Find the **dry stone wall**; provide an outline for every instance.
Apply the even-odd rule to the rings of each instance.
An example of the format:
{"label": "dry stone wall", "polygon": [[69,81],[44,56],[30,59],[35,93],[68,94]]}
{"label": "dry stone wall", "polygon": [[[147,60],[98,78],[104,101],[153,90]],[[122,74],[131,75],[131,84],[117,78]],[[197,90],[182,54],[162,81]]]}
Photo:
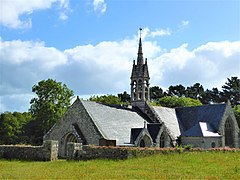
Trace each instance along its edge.
{"label": "dry stone wall", "polygon": [[67,159],[70,160],[81,160],[102,159],[109,159],[122,160],[135,157],[142,157],[157,154],[163,154],[176,153],[202,151],[228,151],[240,153],[240,149],[234,148],[213,148],[209,149],[195,148],[180,148],[182,147],[176,148],[149,148],[127,147],[120,147],[88,146],[83,146],[79,143],[68,143],[68,154]]}
{"label": "dry stone wall", "polygon": [[42,146],[38,146],[18,145],[0,145],[0,158],[11,159],[29,160],[42,161],[50,161],[57,160],[58,158],[58,142],[56,141],[44,141]]}

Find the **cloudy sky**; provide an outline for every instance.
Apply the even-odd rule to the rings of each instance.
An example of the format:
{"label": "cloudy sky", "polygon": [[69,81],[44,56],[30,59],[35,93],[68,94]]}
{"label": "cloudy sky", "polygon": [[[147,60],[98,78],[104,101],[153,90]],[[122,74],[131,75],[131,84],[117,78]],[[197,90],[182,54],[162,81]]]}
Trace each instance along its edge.
{"label": "cloudy sky", "polygon": [[185,86],[190,86],[197,82],[201,83],[205,88],[221,87],[230,76],[240,76],[240,0],[203,0],[199,1],[181,0],[87,0],[0,0],[0,107],[0,112],[9,111],[27,111],[30,106],[29,102],[34,95],[31,91],[32,86],[42,80],[51,78],[64,83],[78,95],[85,98],[94,94],[116,94],[125,91],[129,91],[130,77],[133,59],[136,59],[139,34],[138,28],[142,27],[143,49],[144,57],[148,59],[151,86],[157,85],[163,88],[167,88],[171,85],[181,84]]}

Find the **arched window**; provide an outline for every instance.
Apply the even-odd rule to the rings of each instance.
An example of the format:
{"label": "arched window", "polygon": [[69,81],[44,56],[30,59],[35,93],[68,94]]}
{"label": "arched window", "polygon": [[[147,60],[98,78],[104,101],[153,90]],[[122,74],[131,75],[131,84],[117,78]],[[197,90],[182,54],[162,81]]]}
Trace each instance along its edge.
{"label": "arched window", "polygon": [[143,95],[142,94],[143,88],[143,84],[141,78],[138,82],[138,96],[139,100],[141,100]]}
{"label": "arched window", "polygon": [[234,146],[233,143],[233,126],[230,120],[231,119],[227,119],[225,123],[225,146],[233,147]]}
{"label": "arched window", "polygon": [[133,94],[132,100],[136,100],[137,98],[137,82],[135,81],[133,81],[132,86],[132,96]]}

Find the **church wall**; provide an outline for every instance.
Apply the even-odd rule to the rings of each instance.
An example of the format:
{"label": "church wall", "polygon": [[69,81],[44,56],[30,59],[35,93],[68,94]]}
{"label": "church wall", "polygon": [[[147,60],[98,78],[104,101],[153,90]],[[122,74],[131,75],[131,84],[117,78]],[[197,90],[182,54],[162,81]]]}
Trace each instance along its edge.
{"label": "church wall", "polygon": [[221,137],[181,137],[181,140],[182,146],[191,145],[192,145],[193,148],[199,147],[202,148],[214,148],[221,147]]}
{"label": "church wall", "polygon": [[[91,118],[84,107],[79,99],[77,99],[64,115],[62,119],[52,127],[48,133],[44,136],[44,140],[57,140],[59,143],[59,156],[62,157],[66,156],[66,145],[67,147],[66,137],[70,134],[76,134],[73,124],[77,124],[78,125],[81,132],[85,139],[87,144],[99,145],[99,139],[103,138],[101,134],[93,122]],[[79,142],[82,140],[78,138]]]}
{"label": "church wall", "polygon": [[219,127],[218,131],[221,136],[222,134],[222,138],[221,141],[223,148],[225,145],[225,123],[227,119],[230,119],[232,123],[233,127],[233,141],[234,147],[240,147],[239,141],[240,143],[239,136],[239,131],[238,124],[236,120],[235,116],[230,104],[228,102],[228,106],[227,104],[226,109],[221,121],[219,125]]}

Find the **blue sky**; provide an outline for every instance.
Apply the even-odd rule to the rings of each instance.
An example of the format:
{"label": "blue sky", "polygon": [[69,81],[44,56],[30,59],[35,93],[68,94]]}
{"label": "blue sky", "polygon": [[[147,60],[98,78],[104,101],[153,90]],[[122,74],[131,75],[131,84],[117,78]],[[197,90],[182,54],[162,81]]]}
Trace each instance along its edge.
{"label": "blue sky", "polygon": [[117,94],[125,90],[129,92],[129,88],[132,60],[136,58],[139,33],[138,28],[143,27],[143,49],[144,57],[148,58],[151,81],[151,86],[157,85],[163,88],[167,88],[171,85],[183,84],[188,87],[199,81],[206,88],[217,87],[221,89],[227,78],[233,76],[240,76],[240,0],[205,0],[199,1],[163,0],[41,0],[0,0],[0,44],[0,112],[9,111],[28,111],[30,99],[35,95],[31,93],[31,87],[42,79],[52,78],[64,83],[81,97],[87,97],[93,94]]}

